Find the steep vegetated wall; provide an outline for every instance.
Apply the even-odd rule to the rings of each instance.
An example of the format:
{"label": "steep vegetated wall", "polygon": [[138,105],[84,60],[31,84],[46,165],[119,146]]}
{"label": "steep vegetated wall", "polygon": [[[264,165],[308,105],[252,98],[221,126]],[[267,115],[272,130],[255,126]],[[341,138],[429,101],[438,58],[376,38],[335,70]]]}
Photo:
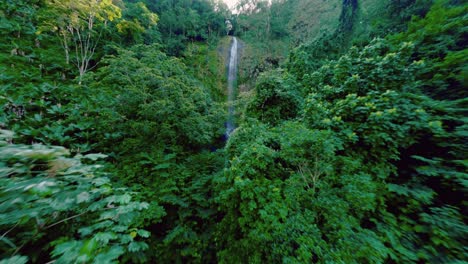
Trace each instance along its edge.
{"label": "steep vegetated wall", "polygon": [[[410,9],[414,9],[418,1],[410,0],[397,4],[389,0],[332,0],[328,1],[320,0],[300,0],[296,1],[281,1],[273,2],[269,8],[265,7],[248,16],[241,14],[237,16],[235,26],[236,33],[248,44],[240,62],[240,81],[247,90],[251,88],[260,73],[276,68],[285,61],[292,49],[301,50],[318,57],[317,63],[322,58],[333,58],[344,52],[354,43],[365,43],[376,36],[381,36],[396,28],[404,30],[404,25],[409,19],[407,13],[412,14]],[[253,27],[259,27],[254,31],[248,29]]]}
{"label": "steep vegetated wall", "polygon": [[337,0],[325,1],[319,0],[305,1],[303,0],[298,2],[293,8],[293,15],[287,26],[288,30],[291,35],[291,40],[293,45],[297,45],[314,38],[324,33],[335,31],[339,24],[340,15],[343,9],[342,0]]}

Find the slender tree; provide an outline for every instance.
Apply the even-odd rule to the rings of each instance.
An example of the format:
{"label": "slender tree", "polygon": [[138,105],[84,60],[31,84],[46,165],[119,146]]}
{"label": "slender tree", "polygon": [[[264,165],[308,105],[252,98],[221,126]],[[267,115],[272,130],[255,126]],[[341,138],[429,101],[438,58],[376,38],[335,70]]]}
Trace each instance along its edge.
{"label": "slender tree", "polygon": [[120,8],[114,5],[111,0],[47,0],[46,2],[49,7],[42,16],[43,21],[39,33],[43,30],[50,31],[56,33],[64,50],[66,64],[73,63],[77,68],[79,72],[79,82],[81,83],[83,77],[92,67],[90,63],[94,55],[102,35],[102,31],[108,22],[120,17],[121,13]]}

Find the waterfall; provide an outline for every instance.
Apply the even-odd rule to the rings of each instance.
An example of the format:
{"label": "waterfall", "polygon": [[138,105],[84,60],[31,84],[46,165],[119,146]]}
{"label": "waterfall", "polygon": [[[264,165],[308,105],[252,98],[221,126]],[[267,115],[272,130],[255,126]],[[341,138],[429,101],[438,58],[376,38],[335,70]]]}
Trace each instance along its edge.
{"label": "waterfall", "polygon": [[228,72],[228,83],[227,87],[228,91],[228,116],[226,124],[226,137],[230,137],[229,136],[235,128],[234,119],[234,104],[233,104],[235,97],[235,88],[237,76],[237,55],[238,45],[236,37],[233,37],[232,39],[229,59]]}

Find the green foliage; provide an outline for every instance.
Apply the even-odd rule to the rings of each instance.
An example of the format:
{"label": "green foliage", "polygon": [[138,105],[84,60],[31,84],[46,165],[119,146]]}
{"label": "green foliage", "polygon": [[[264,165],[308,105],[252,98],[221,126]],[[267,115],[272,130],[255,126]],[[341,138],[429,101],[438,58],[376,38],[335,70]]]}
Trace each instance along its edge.
{"label": "green foliage", "polygon": [[220,36],[225,33],[225,18],[228,12],[226,5],[220,1],[202,0],[195,1],[177,0],[162,0],[160,1],[145,1],[149,9],[159,15],[159,29],[161,33],[165,50],[168,54],[177,56],[182,55],[188,41],[208,41],[212,39],[216,39]]}
{"label": "green foliage", "polygon": [[[209,152],[201,149],[209,148],[217,138],[224,134],[223,125],[224,110],[212,98],[219,99],[220,88],[223,84],[217,74],[224,71],[210,45],[194,43],[190,54],[184,54],[187,67],[178,59],[166,56],[158,45],[133,47],[126,50],[111,45],[129,46],[138,43],[153,43],[161,38],[155,24],[159,18],[142,4],[102,1],[103,6],[95,11],[112,9],[110,13],[93,13],[88,6],[94,4],[81,2],[59,13],[68,2],[38,2],[4,1],[1,5],[2,32],[0,73],[1,95],[0,127],[15,130],[18,135],[14,142],[26,144],[41,143],[45,145],[29,145],[11,144],[3,146],[0,151],[1,170],[8,174],[1,179],[2,216],[0,250],[2,263],[43,262],[55,261],[59,263],[92,262],[102,263],[163,261],[168,262],[212,262],[215,257],[211,234],[216,220],[216,211],[212,202],[211,178],[224,164],[222,152]],[[212,40],[224,30],[224,15],[213,10],[212,2],[195,2],[189,10],[192,20],[183,21],[182,29],[186,33],[165,39],[185,49],[185,44],[176,37],[193,40]],[[86,32],[92,35],[91,41],[98,41],[90,44],[92,57],[88,57],[90,69],[99,64],[104,67],[97,72],[84,77],[82,85],[69,84],[68,78],[75,76],[63,55],[65,49],[73,59],[75,48],[81,45],[77,32]],[[46,27],[49,21],[62,26],[62,41],[79,40],[67,48],[50,33],[35,34]],[[111,171],[112,185],[98,165],[92,165],[101,155],[88,154],[97,151],[104,151],[115,165],[106,164],[104,170]],[[113,23],[105,23],[120,7],[124,16]],[[93,28],[83,27],[83,21],[76,18],[88,16],[93,21]],[[38,193],[25,188],[25,184],[47,188]],[[46,145],[65,145],[75,157],[71,157],[61,148]],[[206,68],[204,54],[212,56]],[[23,157],[24,152],[41,157]],[[132,189],[112,187],[128,185]],[[100,60],[106,54],[110,54],[107,60]],[[189,72],[204,81],[196,80]],[[179,16],[187,15],[183,9]],[[60,32],[52,26],[49,30]],[[134,201],[152,201],[144,203]]]}
{"label": "green foliage", "polygon": [[41,23],[37,32],[38,35],[44,31],[54,33],[63,49],[65,54],[65,62],[67,65],[71,63],[75,65],[79,73],[79,80],[80,84],[83,77],[93,66],[92,60],[99,43],[103,30],[109,22],[121,17],[121,12],[120,8],[114,5],[111,0],[94,1],[80,0],[69,1],[69,0],[60,1],[52,0],[46,0],[46,8],[42,9],[39,16]]}
{"label": "green foliage", "polygon": [[2,259],[4,260],[0,260],[0,263],[3,264],[23,264],[27,263],[28,259],[27,257],[23,256],[13,256],[13,257]]}
{"label": "green foliage", "polygon": [[242,48],[241,58],[239,66],[239,83],[252,87],[255,81],[261,73],[278,67],[280,62],[284,60],[288,52],[291,31],[288,27],[288,23],[293,14],[293,10],[298,5],[292,1],[271,1],[271,5],[266,1],[261,0],[259,1],[240,1],[237,7],[239,14],[232,16],[231,20],[233,24],[233,34],[240,36],[245,44]]}
{"label": "green foliage", "polygon": [[[177,59],[166,55],[160,51],[156,45],[150,46],[138,45],[129,50],[118,50],[118,55],[110,57],[106,60],[107,66],[101,68],[94,77],[98,81],[93,84],[96,90],[103,86],[116,96],[109,106],[119,115],[107,132],[122,131],[123,145],[123,151],[150,150],[157,146],[165,146],[198,147],[210,143],[217,134],[221,125],[216,125],[220,113],[219,109],[212,100],[209,91],[199,82],[187,74],[186,66]],[[154,146],[148,145],[147,142],[154,142]]]}
{"label": "green foliage", "polygon": [[[412,17],[423,17],[429,9],[433,1],[429,0],[378,1],[366,1],[344,0],[342,5],[342,9],[337,22],[332,21],[337,24],[335,28],[323,30],[312,37],[306,38],[302,37],[298,42],[299,46],[291,51],[287,64],[288,70],[296,75],[300,78],[306,73],[315,71],[328,61],[337,59],[346,53],[351,46],[354,45],[362,47],[368,44],[373,38],[382,38],[391,33],[396,33],[405,30]],[[399,42],[410,41],[407,39]]]}
{"label": "green foliage", "polygon": [[66,77],[66,68],[65,70],[63,59],[56,55],[61,52],[61,47],[50,44],[50,39],[44,36],[37,36],[36,33],[38,25],[38,12],[45,7],[43,1],[3,1],[0,3],[1,25],[0,30],[1,34],[0,51],[0,66],[1,76],[0,80],[3,85],[8,84],[16,87],[20,87],[26,83],[35,83],[39,82],[44,78],[56,77],[58,79],[61,77]]}
{"label": "green foliage", "polygon": [[[157,254],[153,254],[154,259],[159,259],[166,263],[182,262],[203,263],[215,261],[215,251],[212,240],[213,229],[216,224],[216,208],[212,200],[212,180],[213,174],[217,173],[222,166],[224,161],[220,153],[201,153],[187,158],[174,160],[179,165],[171,164],[169,168],[152,173],[154,181],[153,186],[162,186],[160,203],[165,207],[168,213],[166,217],[163,219],[164,223],[158,227],[166,233],[158,239],[163,242],[155,246],[158,250]],[[163,176],[166,171],[171,173],[172,177]]]}
{"label": "green foliage", "polygon": [[278,124],[280,121],[295,118],[298,114],[302,106],[302,100],[300,92],[292,77],[286,75],[279,72],[272,72],[268,75],[262,75],[257,82],[255,89],[256,94],[252,102],[248,105],[247,114],[260,120],[266,123],[274,124]]}
{"label": "green foliage", "polygon": [[[348,263],[369,260],[381,263],[388,251],[378,239],[378,234],[361,227],[361,220],[377,207],[377,184],[371,181],[371,175],[362,171],[363,161],[336,156],[335,152],[342,149],[342,142],[329,131],[309,129],[299,122],[285,122],[281,125],[270,129],[264,125],[254,123],[236,130],[227,146],[230,160],[228,169],[225,175],[216,179],[219,189],[218,203],[226,214],[220,224],[217,236],[218,246],[221,250],[218,255],[222,263],[247,262],[251,263],[272,262],[335,262],[344,261]],[[344,214],[347,220],[343,221]]]}
{"label": "green foliage", "polygon": [[[91,154],[83,156],[67,157],[69,151],[60,147],[47,147],[43,145],[19,145],[6,143],[12,141],[12,132],[2,131],[1,137],[0,158],[1,169],[0,212],[2,216],[0,227],[3,233],[1,239],[2,257],[13,255],[26,255],[35,262],[44,262],[48,259],[55,259],[57,263],[83,262],[111,263],[128,253],[147,250],[148,245],[141,240],[150,236],[149,232],[134,227],[133,220],[140,210],[148,208],[148,203],[131,201],[131,196],[126,189],[113,187],[108,179],[99,170],[100,164],[88,165],[86,160],[93,161],[106,155]],[[18,257],[16,261],[24,260],[24,257]],[[6,263],[14,261],[11,257]]]}
{"label": "green foliage", "polygon": [[[321,66],[315,63],[307,53],[295,53],[290,59],[295,66],[281,74],[273,73],[259,81],[251,110],[260,121],[248,119],[234,132],[227,145],[228,165],[224,175],[216,178],[219,206],[225,213],[216,233],[220,261],[228,263],[249,262],[255,263],[268,262],[333,262],[354,263],[413,262],[448,263],[464,261],[463,243],[468,231],[464,216],[467,169],[465,159],[466,119],[463,114],[466,109],[466,100],[460,92],[465,87],[450,77],[462,75],[461,55],[466,49],[458,44],[462,36],[463,7],[451,7],[439,1],[429,12],[427,18],[415,21],[409,27],[409,31],[385,40],[376,39],[362,49],[354,47],[336,60],[323,61]],[[277,114],[265,119],[262,113],[280,113],[278,104],[272,104],[260,112],[257,104],[283,88],[294,77],[298,80],[295,91],[304,95],[304,101],[296,115],[296,121],[286,121],[290,114]],[[442,95],[454,90],[458,94],[446,98],[463,98],[451,101],[439,101],[425,95],[432,87],[440,89]],[[438,88],[434,81],[435,66],[445,86]],[[455,35],[451,43],[445,29]],[[286,100],[278,100],[286,105],[293,106]],[[304,68],[299,65],[311,65]]]}
{"label": "green foliage", "polygon": [[97,94],[90,87],[81,86],[78,91],[76,85],[66,85],[58,86],[45,82],[39,84],[23,84],[20,90],[10,84],[3,85],[0,90],[5,96],[0,99],[3,108],[0,115],[2,126],[15,131],[18,136],[17,142],[29,144],[34,143],[53,144],[67,147],[74,153],[86,153],[104,145],[102,140],[112,137],[108,134],[104,134],[98,128],[106,124],[97,121],[108,114],[101,110],[108,95],[102,94]]}
{"label": "green foliage", "polygon": [[183,56],[183,61],[192,76],[203,83],[209,90],[211,95],[215,101],[219,102],[225,99],[225,63],[219,55],[217,50],[213,50],[208,44],[192,43],[187,46]]}
{"label": "green foliage", "polygon": [[468,74],[468,70],[466,66],[466,57],[467,53],[466,44],[466,28],[468,24],[466,17],[468,10],[468,5],[457,5],[452,7],[448,7],[447,1],[437,1],[424,19],[415,19],[409,26],[408,31],[391,37],[392,42],[399,42],[403,39],[414,42],[416,49],[412,59],[423,61],[426,66],[424,70],[419,72],[419,78],[425,80],[424,87],[424,91],[434,97],[441,99],[462,99],[467,97],[466,89],[468,85],[465,78]]}
{"label": "green foliage", "polygon": [[[0,131],[0,263],[143,263],[407,263],[460,263],[468,258],[464,246],[468,231],[465,224],[467,176],[466,147],[466,5],[458,1],[437,1],[421,0],[389,1],[311,1],[307,0],[241,1],[239,15],[232,16],[222,2],[209,0],[113,1],[1,1],[0,6],[0,128],[16,131]],[[225,18],[230,18],[240,39],[240,82],[258,80],[253,91],[242,94],[239,125],[224,143],[223,77],[226,68],[213,44],[225,33]],[[91,48],[84,58],[90,74],[76,74],[63,56],[65,50],[72,59],[84,44]],[[280,66],[290,48],[301,43],[305,45],[291,51],[286,68],[267,72]],[[409,27],[406,32],[383,38],[369,39]],[[84,76],[80,85],[70,83],[76,75]],[[35,34],[43,29],[57,33],[61,42],[51,33]],[[78,33],[87,33],[88,41],[81,42]],[[250,87],[239,86],[241,92]]]}
{"label": "green foliage", "polygon": [[116,24],[117,32],[123,36],[123,42],[127,44],[142,44],[144,41],[147,45],[153,43],[153,40],[157,38],[157,32],[155,28],[159,20],[157,14],[151,12],[142,1],[137,3],[126,3],[122,11],[122,15],[123,19]]}
{"label": "green foliage", "polygon": [[102,130],[109,134],[119,131],[119,135],[113,139],[115,143],[111,148],[117,155],[119,180],[139,191],[141,200],[152,200],[163,207],[167,213],[159,224],[159,209],[151,207],[138,219],[141,225],[150,230],[157,230],[150,244],[155,250],[148,254],[149,259],[171,262],[191,261],[198,262],[212,258],[213,252],[209,251],[213,217],[215,213],[211,199],[211,177],[223,164],[223,155],[202,151],[224,133],[223,126],[224,111],[212,100],[212,91],[189,74],[190,70],[179,59],[165,55],[156,45],[149,46],[137,45],[128,50],[118,49],[116,55],[106,59],[106,65],[88,80],[96,90],[101,87],[111,94],[109,105],[102,110],[110,115],[108,126]]}
{"label": "green foliage", "polygon": [[[311,126],[322,129],[332,129],[345,142],[346,156],[364,156],[369,164],[380,169],[380,171],[370,170],[376,177],[386,180],[389,193],[383,196],[389,212],[379,211],[383,218],[379,220],[378,230],[385,233],[391,243],[394,252],[390,253],[391,259],[409,261],[418,260],[444,262],[460,259],[461,240],[467,230],[460,227],[462,205],[460,200],[449,198],[446,193],[452,193],[451,197],[461,197],[464,187],[465,169],[463,164],[458,165],[453,161],[463,158],[460,151],[464,148],[459,134],[451,134],[453,130],[464,131],[464,121],[454,121],[461,113],[458,109],[457,102],[438,102],[420,94],[419,89],[428,83],[422,78],[416,79],[426,68],[424,62],[411,60],[414,53],[412,44],[404,43],[395,49],[390,46],[384,41],[378,41],[358,52],[354,49],[337,61],[323,66],[320,70],[304,78],[305,85],[310,89],[304,112],[306,120]],[[449,215],[448,225],[435,225],[427,219],[445,218]],[[401,231],[402,229],[412,234],[410,239]],[[439,205],[450,205],[450,213],[446,212],[447,208]],[[446,234],[442,240],[439,233]],[[417,255],[411,252],[416,250],[420,251]],[[442,142],[455,142],[448,145]]]}
{"label": "green foliage", "polygon": [[6,33],[3,37],[7,36],[7,35],[19,37],[25,34],[31,34],[35,33],[34,22],[37,7],[42,5],[42,1],[39,0],[35,1],[3,1],[0,3],[1,21],[1,27],[2,33]]}

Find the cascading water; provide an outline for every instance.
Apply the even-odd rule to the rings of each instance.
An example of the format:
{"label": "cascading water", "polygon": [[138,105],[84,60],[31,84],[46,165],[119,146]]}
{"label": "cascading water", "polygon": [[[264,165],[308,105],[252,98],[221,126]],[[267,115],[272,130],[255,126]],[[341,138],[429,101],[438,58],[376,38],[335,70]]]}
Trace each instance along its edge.
{"label": "cascading water", "polygon": [[235,128],[234,119],[234,104],[233,104],[235,97],[235,87],[237,76],[237,55],[238,45],[236,37],[233,37],[232,39],[229,59],[228,72],[228,78],[227,83],[228,81],[228,116],[226,124],[226,137],[230,137],[229,136]]}

